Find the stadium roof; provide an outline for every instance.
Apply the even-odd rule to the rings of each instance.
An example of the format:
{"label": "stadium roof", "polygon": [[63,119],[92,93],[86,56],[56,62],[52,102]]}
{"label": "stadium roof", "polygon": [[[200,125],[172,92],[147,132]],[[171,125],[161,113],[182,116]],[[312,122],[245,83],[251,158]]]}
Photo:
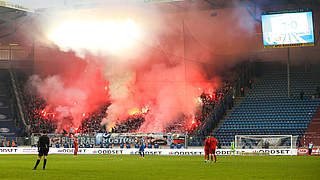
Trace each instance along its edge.
{"label": "stadium roof", "polygon": [[30,9],[17,4],[9,3],[11,2],[0,1],[0,24],[2,24],[8,22],[13,21],[19,18],[27,15],[27,13],[33,13],[34,11]]}

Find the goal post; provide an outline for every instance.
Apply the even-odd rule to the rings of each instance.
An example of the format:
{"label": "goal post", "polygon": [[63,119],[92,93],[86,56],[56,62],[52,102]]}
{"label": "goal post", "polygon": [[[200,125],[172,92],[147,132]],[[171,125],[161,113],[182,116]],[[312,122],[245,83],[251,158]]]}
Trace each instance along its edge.
{"label": "goal post", "polygon": [[248,151],[249,149],[258,150],[262,150],[257,152],[265,152],[267,151],[263,151],[263,149],[268,150],[278,150],[285,149],[290,150],[291,153],[293,151],[292,150],[296,148],[297,136],[287,135],[235,135],[235,149],[239,152],[255,152],[257,151]]}

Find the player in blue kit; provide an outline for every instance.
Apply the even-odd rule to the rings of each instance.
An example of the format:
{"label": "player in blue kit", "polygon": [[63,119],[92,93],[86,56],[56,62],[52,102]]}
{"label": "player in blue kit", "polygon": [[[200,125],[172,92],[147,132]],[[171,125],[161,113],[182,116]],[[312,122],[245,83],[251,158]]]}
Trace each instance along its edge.
{"label": "player in blue kit", "polygon": [[144,160],[144,147],[145,149],[144,139],[142,138],[138,141],[140,142],[139,153],[142,159],[143,158]]}

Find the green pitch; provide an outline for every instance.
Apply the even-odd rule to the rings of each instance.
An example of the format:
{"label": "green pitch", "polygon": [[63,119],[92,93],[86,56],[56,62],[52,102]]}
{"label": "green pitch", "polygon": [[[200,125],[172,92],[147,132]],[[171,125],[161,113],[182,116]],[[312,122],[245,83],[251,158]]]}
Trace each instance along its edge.
{"label": "green pitch", "polygon": [[31,170],[36,162],[36,155],[0,155],[0,179],[61,179],[65,180],[78,179],[151,179],[164,180],[173,179],[177,180],[192,179],[264,179],[320,179],[320,157],[312,156],[314,157],[280,156],[251,157],[233,156],[218,156],[218,163],[204,163],[204,156],[148,156],[144,159],[140,159],[138,156],[130,155],[81,155],[75,158],[71,155],[49,155],[46,170],[42,170],[42,160],[36,171]]}

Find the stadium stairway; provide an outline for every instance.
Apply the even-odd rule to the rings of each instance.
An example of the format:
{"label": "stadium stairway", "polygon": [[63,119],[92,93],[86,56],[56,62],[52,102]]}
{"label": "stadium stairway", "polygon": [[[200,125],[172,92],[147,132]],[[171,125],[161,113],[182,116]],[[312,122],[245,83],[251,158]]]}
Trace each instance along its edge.
{"label": "stadium stairway", "polygon": [[0,136],[11,137],[12,137],[16,136],[16,130],[17,130],[12,116],[10,102],[10,93],[9,86],[10,88],[9,79],[9,72],[6,70],[0,70],[0,79],[1,83],[0,84]]}
{"label": "stadium stairway", "polygon": [[216,127],[212,130],[212,134],[215,134],[218,130],[224,123],[225,121],[233,111],[236,107],[240,105],[244,98],[242,97],[236,97],[235,99],[233,108],[226,111],[226,115],[220,120]]}
{"label": "stadium stairway", "polygon": [[[291,81],[292,97],[288,98],[287,95],[287,82],[285,69],[275,70],[275,68],[269,68],[273,71],[266,71],[254,87],[243,100],[239,106],[236,106],[232,112],[214,134],[222,146],[230,146],[231,141],[235,139],[235,135],[290,135],[297,136],[299,141],[304,134],[309,125],[310,121],[312,117],[316,118],[315,114],[320,104],[320,99],[311,99],[311,96],[316,88],[320,84],[318,76],[314,76],[312,72],[295,72],[291,74]],[[305,91],[304,99],[301,100],[299,95],[301,91]]]}
{"label": "stadium stairway", "polygon": [[320,145],[320,107],[319,105],[318,109],[312,118],[303,138],[301,138],[300,143],[303,146],[307,146],[310,140],[316,145]]}

